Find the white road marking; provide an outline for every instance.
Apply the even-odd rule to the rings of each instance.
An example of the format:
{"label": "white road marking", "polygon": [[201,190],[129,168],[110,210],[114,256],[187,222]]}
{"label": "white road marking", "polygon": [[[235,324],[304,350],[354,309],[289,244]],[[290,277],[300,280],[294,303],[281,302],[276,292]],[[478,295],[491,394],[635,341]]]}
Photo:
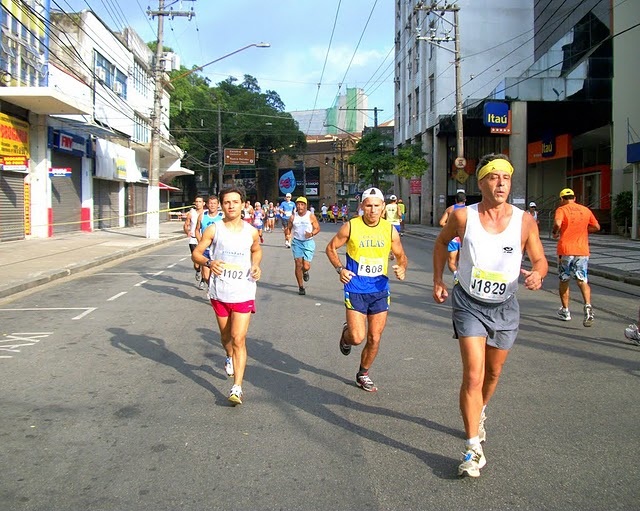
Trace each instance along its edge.
{"label": "white road marking", "polygon": [[[45,338],[54,333],[52,332],[15,332],[6,335],[6,339],[0,340],[0,351],[4,351],[14,353],[21,353],[19,348],[33,345],[39,342],[41,338]],[[0,358],[14,358],[10,355],[2,355]],[[11,342],[13,344],[7,344]]]}
{"label": "white road marking", "polygon": [[168,266],[167,267],[167,268],[171,268],[175,267],[178,263],[173,263],[175,264],[172,264]]}
{"label": "white road marking", "polygon": [[88,308],[82,313],[77,316],[73,317],[72,320],[78,320],[83,318],[84,317],[97,309],[96,307],[91,307],[93,308]]}
{"label": "white road marking", "polygon": [[134,285],[134,287],[138,287],[143,285],[148,282],[148,280],[144,280]]}
{"label": "white road marking", "polygon": [[150,274],[155,277],[156,276],[158,276],[164,273],[164,270],[162,270],[155,273]]}
{"label": "white road marking", "polygon": [[107,301],[113,301],[126,294],[127,294],[126,290],[125,292],[121,292],[109,298]]}

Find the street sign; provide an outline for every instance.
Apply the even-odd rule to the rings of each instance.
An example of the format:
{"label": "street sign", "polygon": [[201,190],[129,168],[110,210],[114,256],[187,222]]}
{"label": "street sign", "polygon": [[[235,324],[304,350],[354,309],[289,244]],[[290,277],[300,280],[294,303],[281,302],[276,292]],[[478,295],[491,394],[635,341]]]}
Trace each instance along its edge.
{"label": "street sign", "polygon": [[224,149],[224,165],[255,165],[255,149]]}
{"label": "street sign", "polygon": [[461,169],[463,169],[466,165],[466,159],[463,157],[457,157],[454,162],[455,167]]}

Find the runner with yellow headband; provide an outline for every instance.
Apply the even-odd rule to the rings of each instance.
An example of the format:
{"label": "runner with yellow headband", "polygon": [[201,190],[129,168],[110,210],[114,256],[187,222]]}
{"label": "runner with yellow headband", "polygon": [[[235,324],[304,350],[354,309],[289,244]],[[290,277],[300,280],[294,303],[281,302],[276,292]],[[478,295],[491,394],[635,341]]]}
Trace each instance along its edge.
{"label": "runner with yellow headband", "polygon": [[[456,235],[462,240],[458,268],[458,280],[451,292],[454,337],[459,341],[463,370],[459,399],[466,435],[464,458],[458,468],[458,474],[478,477],[486,462],[481,443],[486,440],[486,407],[496,388],[503,365],[517,337],[520,315],[516,294],[520,275],[526,288],[532,290],[540,289],[548,268],[537,225],[532,216],[507,202],[511,187],[511,176],[514,170],[506,155],[490,154],[481,159],[476,175],[482,196],[481,203],[454,210],[436,241],[433,258],[433,297],[436,303],[443,303],[449,294],[443,280],[443,273],[447,258],[447,244]],[[522,254],[525,249],[532,264],[531,270],[521,269]]]}
{"label": "runner with yellow headband", "polygon": [[513,167],[509,161],[505,159],[501,158],[496,158],[479,168],[476,174],[478,181],[482,180],[486,176],[491,173],[498,172],[506,172],[510,175],[512,175],[514,171]]}

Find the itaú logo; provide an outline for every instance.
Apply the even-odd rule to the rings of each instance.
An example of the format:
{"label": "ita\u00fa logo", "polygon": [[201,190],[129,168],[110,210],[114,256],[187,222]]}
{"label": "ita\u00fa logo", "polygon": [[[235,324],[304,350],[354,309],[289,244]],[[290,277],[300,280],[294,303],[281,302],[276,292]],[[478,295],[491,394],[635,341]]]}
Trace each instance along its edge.
{"label": "ita\u00fa logo", "polygon": [[489,127],[506,127],[508,124],[508,117],[509,107],[508,103],[496,102],[488,102],[484,104],[483,113],[483,123]]}

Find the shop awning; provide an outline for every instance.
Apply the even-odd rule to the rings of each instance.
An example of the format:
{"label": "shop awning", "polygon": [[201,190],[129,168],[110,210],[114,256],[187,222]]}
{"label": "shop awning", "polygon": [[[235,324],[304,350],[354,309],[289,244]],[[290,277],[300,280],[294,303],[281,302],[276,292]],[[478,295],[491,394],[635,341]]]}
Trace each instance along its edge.
{"label": "shop awning", "polygon": [[160,170],[160,178],[166,181],[170,181],[176,177],[190,175],[194,175],[194,171],[192,170],[181,167],[173,167],[165,171]]}
{"label": "shop awning", "polygon": [[159,188],[160,190],[175,191],[181,191],[181,189],[166,184],[161,182],[159,182]]}

